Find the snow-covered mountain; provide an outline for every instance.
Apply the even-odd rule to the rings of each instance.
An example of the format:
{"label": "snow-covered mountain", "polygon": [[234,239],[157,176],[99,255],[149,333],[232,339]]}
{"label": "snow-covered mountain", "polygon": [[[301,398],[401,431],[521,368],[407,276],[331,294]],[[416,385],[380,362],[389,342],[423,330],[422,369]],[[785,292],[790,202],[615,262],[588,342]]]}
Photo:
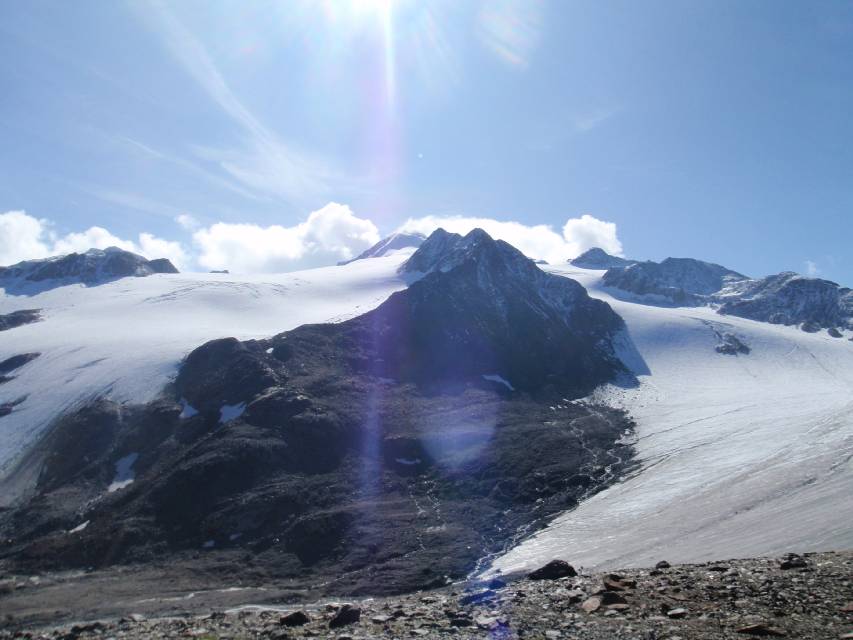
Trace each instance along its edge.
{"label": "snow-covered mountain", "polygon": [[36,260],[25,261],[6,267],[0,267],[0,286],[11,292],[29,292],[42,290],[48,287],[76,283],[83,283],[90,286],[100,284],[124,277],[143,277],[158,273],[178,273],[177,269],[165,258],[151,260],[114,246],[103,250],[91,249],[83,253],[74,253]]}
{"label": "snow-covered mountain", "polygon": [[679,305],[692,304],[702,304],[708,301],[708,297],[733,282],[745,280],[745,276],[719,265],[690,258],[668,258],[659,263],[648,261],[621,267],[611,268],[604,274],[603,283],[607,286],[652,300]]}
{"label": "snow-covered mountain", "polygon": [[804,276],[791,272],[785,272],[755,280],[750,279],[730,283],[714,296],[720,313],[785,325],[806,323],[821,328],[845,328],[853,330],[853,291],[828,280]]}
{"label": "snow-covered mountain", "polygon": [[[636,369],[641,385],[632,389],[604,388],[591,397],[625,408],[637,423],[634,440],[639,468],[628,478],[593,497],[497,561],[494,568],[509,572],[533,568],[555,557],[567,557],[586,567],[650,566],[662,558],[675,562],[780,554],[784,551],[853,548],[853,465],[853,343],[821,333],[805,333],[796,328],[717,314],[713,308],[656,306],[614,297],[599,273],[565,266],[548,269],[580,281],[592,295],[607,301],[624,318],[642,360]],[[734,335],[750,352],[735,355],[717,350],[724,334]]]}
{"label": "snow-covered mountain", "polygon": [[[776,324],[801,325],[805,331],[817,331],[824,327],[838,337],[837,328],[853,328],[853,291],[830,281],[789,272],[753,279],[718,265],[692,259],[668,258],[660,263],[646,262],[610,267],[601,280],[613,295],[651,304],[686,306],[710,305],[723,315],[732,315]],[[601,269],[597,266],[586,266],[572,262],[573,266],[589,269]]]}
{"label": "snow-covered mountain", "polygon": [[604,270],[617,267],[626,267],[637,263],[637,261],[610,255],[601,248],[595,247],[586,251],[577,257],[569,261],[570,265],[586,269]]}
{"label": "snow-covered mountain", "polygon": [[354,261],[369,258],[383,257],[402,250],[412,250],[418,248],[426,238],[423,234],[398,232],[391,235],[383,239],[354,258],[350,260],[339,262],[338,265],[342,266]]}
{"label": "snow-covered mountain", "polygon": [[[397,441],[362,442],[368,451],[381,451],[397,483],[426,469],[419,438],[434,428],[450,429],[443,446],[458,446],[477,459],[478,490],[491,483],[484,500],[534,496],[545,487],[581,487],[581,504],[497,560],[493,566],[508,571],[530,568],[559,555],[581,565],[611,567],[667,560],[684,561],[852,546],[853,440],[853,344],[822,331],[813,334],[772,322],[778,308],[819,323],[809,310],[822,307],[835,320],[850,309],[850,291],[789,275],[764,285],[723,268],[673,265],[669,276],[650,284],[662,298],[617,289],[600,272],[569,265],[544,267],[549,276],[499,243],[485,252],[482,237],[438,233],[411,256],[405,252],[335,267],[274,276],[238,277],[221,274],[164,274],[113,280],[96,287],[71,284],[19,295],[7,288],[0,298],[0,316],[37,308],[41,320],[0,331],[0,407],[0,496],[6,505],[33,487],[40,470],[8,475],[61,416],[71,419],[100,397],[105,416],[123,416],[119,442],[110,439],[75,480],[107,492],[99,505],[120,504],[132,514],[131,496],[142,496],[142,473],[165,470],[159,491],[179,495],[182,480],[222,459],[216,445],[227,441],[230,451],[271,460],[263,424],[232,430],[222,425],[243,416],[265,422],[264,407],[302,407],[298,389],[318,384],[306,396],[316,409],[324,393],[334,394],[336,406],[348,407],[347,398],[383,403],[389,396],[405,434]],[[407,383],[380,375],[368,384],[345,371],[362,363],[366,342],[346,358],[333,345],[340,335],[326,323],[371,318],[349,325],[364,340],[396,324],[397,311],[368,315],[396,292],[414,291],[385,309],[431,309],[408,337],[446,333],[453,312],[472,340],[487,327],[487,355],[507,342],[498,313],[516,285],[532,303],[522,316],[537,332],[557,311],[570,318],[572,308],[594,309],[592,298],[604,302],[624,320],[628,339],[615,341],[616,354],[635,376],[634,385],[603,385],[586,398],[625,409],[637,425],[617,452],[602,445],[611,432],[591,430],[597,408],[575,402],[553,402],[542,415],[535,403],[502,414],[492,403],[461,396],[463,407],[417,404],[424,414],[442,418],[412,426]],[[183,359],[206,341],[229,336],[235,352],[244,349],[253,366],[271,367],[274,383],[283,387],[250,410],[241,399],[215,396],[208,408],[199,394],[183,404],[161,394],[177,378]],[[504,467],[480,457],[480,431],[464,420],[470,417],[552,429],[551,447],[535,451],[525,474],[504,483],[490,472],[523,469],[519,459]],[[388,515],[413,523],[429,520],[425,548],[433,540],[460,533],[446,513],[427,506],[436,495],[411,484],[424,516],[407,510],[413,499],[403,491]],[[218,505],[214,525],[271,527],[263,514],[284,514],[291,504],[260,491],[253,497],[251,513],[239,511],[240,501]],[[215,422],[216,436],[191,456],[153,467],[143,434],[191,439]],[[524,395],[508,358],[498,352],[477,393]],[[551,448],[566,446],[571,436],[595,453],[582,475],[568,476],[558,454],[539,465]],[[319,520],[300,521],[306,536],[351,521],[352,509],[331,509]],[[584,492],[589,478],[610,479],[634,449],[637,463],[628,477],[600,493]],[[310,323],[325,323],[298,331],[306,372],[293,360],[277,365],[289,331]],[[579,361],[606,355],[610,332],[580,324],[599,347],[577,354]],[[550,353],[547,340],[530,351],[548,376],[549,360],[572,361],[568,348]],[[350,486],[341,480],[329,485],[317,478],[310,496],[338,496]],[[452,306],[439,305],[435,283],[449,276]],[[252,465],[234,465],[231,473],[200,476],[243,481]],[[332,428],[321,410],[301,427]],[[673,289],[688,292],[692,306],[675,306]],[[55,478],[68,478],[76,469],[59,466]],[[758,307],[741,312],[735,303],[752,300]],[[173,430],[145,431],[162,419]],[[853,335],[840,321],[833,326],[847,339]],[[496,293],[493,300],[475,296],[479,289]],[[434,342],[427,339],[419,353],[432,353]],[[86,448],[83,438],[65,443]],[[596,442],[577,440],[597,432]],[[384,531],[373,527],[365,535],[376,536]],[[458,357],[471,358],[467,346]],[[189,452],[182,443],[174,454]]]}
{"label": "snow-covered mountain", "polygon": [[[61,417],[11,476],[37,477],[31,496],[0,516],[0,537],[15,541],[0,551],[0,558],[25,571],[141,561],[153,552],[179,560],[182,552],[204,549],[219,562],[230,562],[234,551],[248,552],[280,578],[316,584],[333,577],[340,591],[417,589],[464,577],[475,561],[512,541],[519,527],[530,527],[612,480],[614,473],[592,475],[593,460],[613,454],[615,470],[630,459],[628,447],[618,442],[631,423],[622,413],[603,406],[564,405],[604,382],[625,378],[625,367],[615,356],[614,340],[624,334],[624,324],[606,303],[592,299],[575,281],[545,273],[514,248],[477,231],[465,236],[448,235],[445,245],[458,262],[446,270],[434,269],[372,310],[339,323],[307,324],[264,340],[215,339],[193,350],[181,365],[176,380],[153,402],[121,405],[101,397]],[[341,581],[341,562],[354,574]],[[447,266],[447,255],[437,255],[437,264]]]}

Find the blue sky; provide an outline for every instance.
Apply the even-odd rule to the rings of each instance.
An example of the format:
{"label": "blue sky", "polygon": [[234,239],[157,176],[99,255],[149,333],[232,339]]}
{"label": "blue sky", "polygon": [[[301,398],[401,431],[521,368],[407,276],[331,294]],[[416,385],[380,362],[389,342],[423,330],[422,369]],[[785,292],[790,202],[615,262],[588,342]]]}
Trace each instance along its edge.
{"label": "blue sky", "polygon": [[[354,0],[267,2],[81,2],[0,3],[0,212],[22,212],[2,229],[0,260],[119,239],[148,252],[181,250],[184,267],[209,268],[238,264],[246,270],[277,270],[332,262],[406,223],[420,230],[453,216],[520,223],[492,229],[523,240],[521,249],[553,259],[598,240],[635,258],[700,257],[756,276],[784,270],[811,271],[848,285],[853,284],[853,33],[853,2],[597,2]],[[238,257],[254,246],[259,259],[243,264]]]}

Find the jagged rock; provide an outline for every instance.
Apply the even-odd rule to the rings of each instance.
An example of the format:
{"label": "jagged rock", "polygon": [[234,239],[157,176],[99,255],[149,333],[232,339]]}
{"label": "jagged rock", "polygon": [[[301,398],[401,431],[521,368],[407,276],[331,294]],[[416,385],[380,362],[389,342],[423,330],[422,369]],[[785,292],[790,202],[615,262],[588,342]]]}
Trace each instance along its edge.
{"label": "jagged rock", "polygon": [[637,263],[637,261],[610,255],[601,248],[595,247],[586,251],[579,256],[569,261],[574,266],[582,268],[598,270],[630,266]]}
{"label": "jagged rock", "polygon": [[554,580],[566,577],[573,577],[577,576],[576,570],[568,563],[563,560],[555,559],[527,575],[529,580]]}
{"label": "jagged rock", "polygon": [[361,608],[348,604],[344,604],[330,621],[329,624],[329,628],[338,628],[359,622],[361,615]]}
{"label": "jagged rock", "polygon": [[41,318],[40,313],[40,309],[25,309],[11,312],[7,314],[0,314],[0,331],[9,330],[27,324],[39,321]]}

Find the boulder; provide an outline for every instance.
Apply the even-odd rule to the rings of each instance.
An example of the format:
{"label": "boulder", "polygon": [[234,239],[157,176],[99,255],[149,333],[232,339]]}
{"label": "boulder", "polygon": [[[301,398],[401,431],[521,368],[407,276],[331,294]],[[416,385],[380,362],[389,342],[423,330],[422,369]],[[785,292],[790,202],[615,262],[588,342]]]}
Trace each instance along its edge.
{"label": "boulder", "polygon": [[550,562],[529,574],[528,578],[532,580],[554,580],[566,577],[573,577],[577,576],[576,570],[569,564],[562,560],[557,559]]}

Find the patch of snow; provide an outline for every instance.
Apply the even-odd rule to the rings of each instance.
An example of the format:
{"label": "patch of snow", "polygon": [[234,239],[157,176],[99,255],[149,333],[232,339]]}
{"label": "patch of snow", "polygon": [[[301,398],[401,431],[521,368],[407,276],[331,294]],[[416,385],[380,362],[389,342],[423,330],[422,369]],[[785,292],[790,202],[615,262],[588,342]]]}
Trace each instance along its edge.
{"label": "patch of snow", "polygon": [[229,541],[234,541],[240,538],[243,534],[240,532],[236,533],[233,533],[229,535]]}
{"label": "patch of snow", "polygon": [[212,539],[205,541],[202,546],[202,548],[206,549],[210,549],[214,547],[216,542]]}
{"label": "patch of snow", "polygon": [[515,390],[511,383],[501,376],[497,374],[485,374],[481,377],[486,380],[502,384],[512,391],[516,391]]}
{"label": "patch of snow", "polygon": [[274,348],[272,347],[270,347],[265,350],[265,352],[268,354],[272,354],[274,350]]}
{"label": "patch of snow", "polygon": [[86,529],[90,522],[88,519],[87,521],[85,521],[81,524],[68,531],[69,534],[78,533],[79,533]]}
{"label": "patch of snow", "polygon": [[198,414],[198,410],[193,407],[183,398],[181,398],[180,403],[182,407],[182,410],[179,416],[180,419],[188,419]]}
{"label": "patch of snow", "polygon": [[135,474],[132,468],[139,456],[139,454],[135,452],[127,455],[118,460],[115,465],[116,470],[116,474],[114,479],[108,488],[108,492],[114,492],[132,484],[135,478]]}
{"label": "patch of snow", "polygon": [[232,405],[223,405],[220,410],[219,424],[224,424],[240,417],[244,413],[246,406],[245,402]]}

